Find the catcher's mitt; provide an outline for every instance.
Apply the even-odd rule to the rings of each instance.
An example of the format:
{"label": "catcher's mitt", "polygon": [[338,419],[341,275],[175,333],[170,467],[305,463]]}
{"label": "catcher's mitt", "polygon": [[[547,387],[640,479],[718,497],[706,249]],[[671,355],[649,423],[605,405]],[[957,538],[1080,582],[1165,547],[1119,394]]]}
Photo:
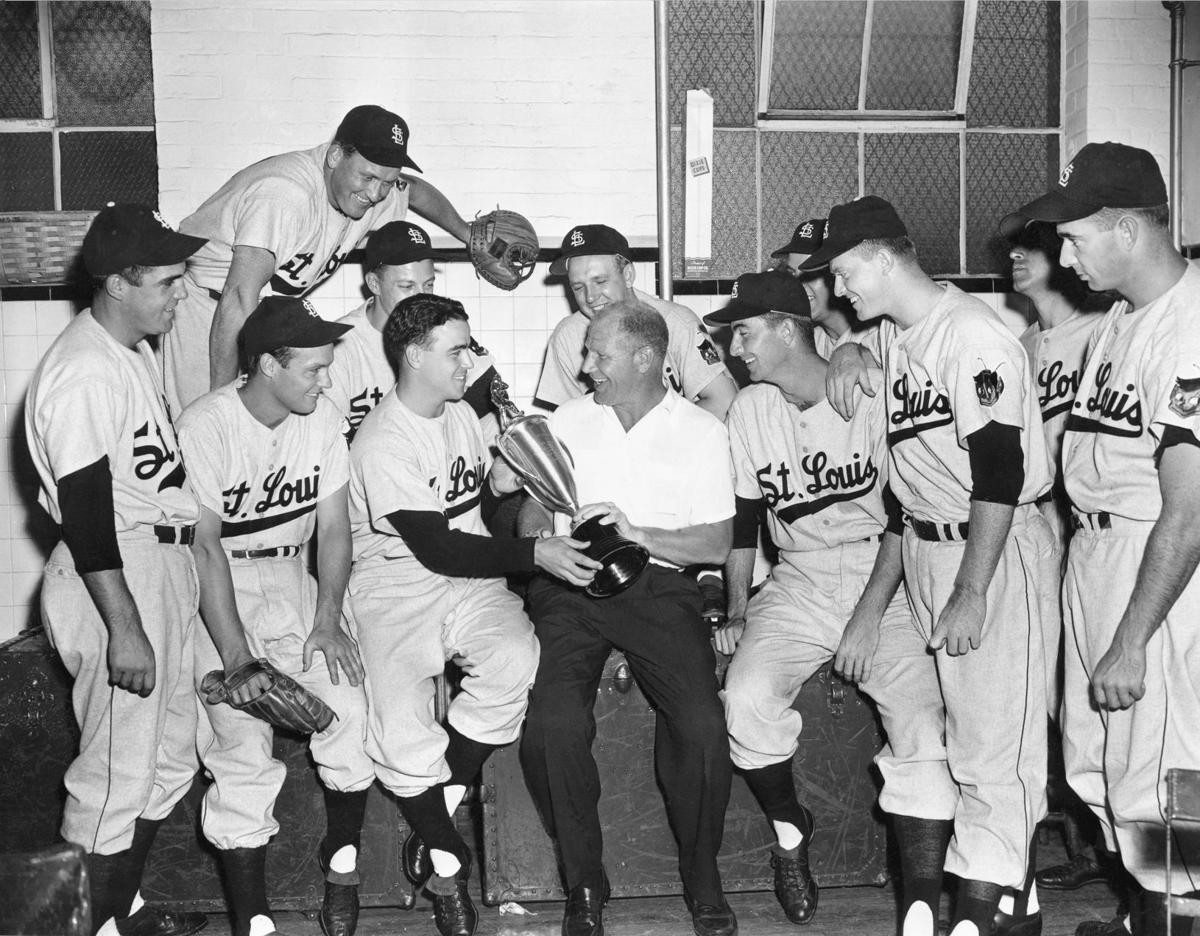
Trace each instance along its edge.
{"label": "catcher's mitt", "polygon": [[508,210],[498,209],[476,218],[471,224],[468,245],[469,257],[478,275],[499,288],[511,291],[532,274],[539,250],[539,240],[530,222],[521,214]]}
{"label": "catcher's mitt", "polygon": [[[227,675],[220,670],[214,670],[206,674],[200,685],[208,704],[215,705],[223,702],[263,720],[277,728],[305,734],[324,731],[337,715],[326,703],[285,674],[281,673],[265,659],[251,660]],[[233,702],[233,692],[259,673],[266,673],[271,679],[270,687],[248,703]]]}

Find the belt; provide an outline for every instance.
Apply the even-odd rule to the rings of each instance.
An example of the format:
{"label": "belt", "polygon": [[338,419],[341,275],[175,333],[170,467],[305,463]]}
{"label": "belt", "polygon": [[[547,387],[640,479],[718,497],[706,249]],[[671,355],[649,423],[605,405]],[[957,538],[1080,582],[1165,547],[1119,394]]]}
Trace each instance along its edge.
{"label": "belt", "polygon": [[221,292],[211,288],[206,288],[207,294],[215,301],[219,302],[222,298],[222,294]]}
{"label": "belt", "polygon": [[1054,502],[1054,493],[1052,488],[1034,500],[1035,506],[1042,506]]}
{"label": "belt", "polygon": [[297,545],[260,549],[238,550],[231,550],[230,554],[233,558],[246,559],[253,559],[298,556],[302,548]]}
{"label": "belt", "polygon": [[1103,511],[1091,514],[1072,511],[1072,526],[1074,530],[1089,530],[1093,532],[1112,529],[1112,519],[1110,513]]}
{"label": "belt", "polygon": [[921,540],[935,542],[963,541],[967,539],[969,528],[969,524],[965,522],[959,523],[939,523],[924,521],[905,515],[905,522]]}
{"label": "belt", "polygon": [[153,529],[158,542],[171,545],[176,544],[188,546],[193,544],[195,537],[195,526],[187,526],[155,525]]}

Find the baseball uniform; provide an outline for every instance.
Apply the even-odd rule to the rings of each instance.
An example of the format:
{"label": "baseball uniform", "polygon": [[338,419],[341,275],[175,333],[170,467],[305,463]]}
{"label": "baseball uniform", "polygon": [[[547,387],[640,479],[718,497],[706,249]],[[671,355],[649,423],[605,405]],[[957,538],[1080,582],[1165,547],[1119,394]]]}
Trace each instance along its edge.
{"label": "baseball uniform", "polygon": [[209,390],[209,333],[217,300],[225,285],[235,246],[266,249],[274,255],[276,268],[267,288],[272,295],[305,296],[337,269],[371,229],[406,215],[409,195],[403,187],[392,187],[385,198],[355,221],[331,206],[323,173],[329,143],[311,149],[269,157],[238,172],[179,226],[180,231],[209,239],[207,244],[188,261],[188,298],[178,305],[175,327],[165,338],[163,351],[168,397],[174,413]]}
{"label": "baseball uniform", "polygon": [[813,328],[814,345],[818,354],[827,360],[836,349],[848,343],[858,343],[871,352],[877,362],[882,365],[882,351],[878,325],[873,324],[867,326],[849,329],[836,339],[832,337],[821,327]]}
{"label": "baseball uniform", "polygon": [[[352,686],[344,674],[336,686],[331,682],[324,654],[315,653],[307,673],[303,668],[303,647],[312,630],[317,600],[317,583],[304,566],[306,547],[315,532],[317,503],[339,491],[348,482],[348,456],[341,432],[341,415],[323,398],[310,415],[291,414],[271,429],[252,415],[238,396],[238,383],[231,383],[196,400],[180,419],[179,436],[202,505],[221,519],[221,543],[227,558],[238,611],[252,655],[265,659],[325,701],[338,716],[327,729],[312,736],[310,750],[323,785],[345,793],[367,788],[374,779],[374,768],[365,752],[366,704],[362,686]],[[279,828],[272,809],[286,775],[285,765],[272,756],[273,732],[269,724],[231,706],[204,704],[198,742],[201,758],[214,781],[206,793],[201,813],[204,835],[219,849],[255,848],[266,844]],[[223,665],[211,638],[203,631],[196,639],[196,679]]]}
{"label": "baseball uniform", "polygon": [[[396,384],[396,375],[384,352],[381,332],[370,323],[368,312],[375,301],[373,297],[338,321],[352,327],[337,344],[333,363],[329,370],[331,386],[325,393],[344,417],[343,431],[348,442],[352,440],[363,419]],[[471,352],[473,364],[469,373],[466,397],[477,409],[485,407],[490,414],[490,381],[495,372],[495,363],[490,353],[472,338]],[[493,417],[484,433],[486,439],[493,435],[496,425]]]}
{"label": "baseball uniform", "polygon": [[[1147,891],[1164,892],[1162,837],[1166,768],[1200,764],[1200,748],[1195,729],[1200,722],[1200,644],[1194,624],[1200,612],[1200,584],[1194,575],[1146,646],[1145,695],[1129,709],[1097,712],[1091,701],[1090,677],[1108,648],[1132,593],[1150,532],[1163,509],[1156,460],[1164,429],[1200,434],[1200,333],[1194,324],[1200,304],[1200,269],[1193,263],[1169,290],[1140,309],[1118,301],[1102,319],[1068,419],[1063,447],[1064,476],[1078,525],[1071,540],[1064,589],[1067,648],[1064,665],[1064,751],[1068,780],[1082,800],[1101,816],[1109,809],[1124,866]],[[1192,850],[1176,865],[1177,894],[1197,887],[1197,856]]]}
{"label": "baseball uniform", "polygon": [[46,563],[41,597],[43,622],[73,681],[72,702],[81,733],[79,754],[68,767],[62,836],[92,853],[108,855],[130,848],[136,819],[163,820],[189,788],[196,770],[192,640],[198,624],[198,591],[194,564],[188,545],[200,511],[165,407],[159,367],[148,341],[141,340],[131,349],[119,343],[87,311],[78,314],[53,344],[34,373],[25,404],[25,426],[30,452],[42,484],[40,501],[57,523],[63,519],[58,500],[59,480],[107,456],[112,478],[112,506],[124,575],[155,657],[155,689],[146,699],[108,685],[108,632],[64,542],[57,545]]}
{"label": "baseball uniform", "polygon": [[[883,492],[889,472],[883,395],[861,398],[850,422],[844,421],[825,400],[803,410],[788,402],[777,387],[763,382],[740,390],[727,419],[738,498],[765,502],[770,532],[780,557],[767,582],[748,604],[745,629],[729,668],[723,693],[733,764],[751,771],[790,759],[798,748],[803,716],[791,706],[804,682],[837,652],[845,627],[866,587],[887,521]],[[892,813],[938,819],[952,819],[958,795],[946,765],[941,700],[932,659],[900,589],[883,615],[871,679],[862,685],[879,706],[888,740],[876,759],[884,779],[881,807]]]}
{"label": "baseball uniform", "polygon": [[430,418],[417,415],[390,391],[360,425],[351,448],[350,510],[355,560],[347,594],[366,671],[370,709],[367,748],[382,784],[401,797],[415,796],[451,777],[444,757],[448,736],[434,717],[434,681],[451,657],[463,667],[462,691],[451,702],[447,718],[459,733],[482,744],[503,745],[517,738],[538,659],[538,644],[521,602],[500,578],[450,577],[426,569],[386,518],[397,511],[433,511],[444,515],[451,529],[486,537],[480,501],[491,463],[477,416],[466,401],[447,402],[441,416]]}
{"label": "baseball uniform", "polygon": [[1051,477],[1040,416],[1024,351],[994,310],[948,283],[941,298],[921,320],[901,332],[882,324],[892,488],[907,516],[902,555],[908,591],[919,628],[928,640],[952,593],[964,552],[973,483],[966,438],[993,421],[1019,429],[1025,476],[1005,547],[988,588],[980,648],[955,657],[943,647],[934,655],[946,712],[946,753],[960,794],[945,869],[964,878],[1019,888],[1025,878],[1030,839],[1045,810],[1046,752],[1045,684],[1039,578],[1049,566],[1054,547],[1053,536],[1033,504],[1050,487]]}
{"label": "baseball uniform", "polygon": [[[668,326],[668,344],[664,365],[664,374],[669,387],[693,402],[716,377],[728,372],[711,338],[696,315],[689,309],[633,289],[634,297],[659,312]],[[550,338],[543,370],[535,396],[537,400],[556,406],[589,393],[591,386],[582,374],[589,318],[577,310],[557,324]]]}

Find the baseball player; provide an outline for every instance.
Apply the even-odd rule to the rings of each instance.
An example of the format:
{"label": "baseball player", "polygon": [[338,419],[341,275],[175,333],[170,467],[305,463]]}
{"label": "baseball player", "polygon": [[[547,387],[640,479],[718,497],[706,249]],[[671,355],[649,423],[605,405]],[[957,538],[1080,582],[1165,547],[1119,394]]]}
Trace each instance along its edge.
{"label": "baseball player", "polygon": [[[802,685],[828,660],[872,695],[878,704],[888,741],[876,759],[884,779],[881,808],[898,816],[951,815],[957,798],[941,736],[941,701],[933,661],[901,592],[900,517],[897,509],[888,516],[886,423],[884,397],[863,398],[850,422],[842,421],[825,400],[826,361],[817,353],[804,285],[789,275],[773,272],[739,276],[729,306],[704,318],[708,326],[732,326],[731,353],[745,361],[753,384],[739,392],[727,419],[734,468],[737,509],[733,549],[726,563],[731,621],[716,633],[717,650],[733,654],[723,693],[732,758],[771,821],[777,841],[771,855],[775,892],[789,920],[799,924],[811,921],[819,895],[808,864],[815,817],[797,798],[792,767],[802,725],[802,715],[791,707]],[[748,600],[760,515],[765,509],[780,558],[763,588]]]}
{"label": "baseball player", "polygon": [[369,231],[389,221],[404,218],[409,206],[464,242],[470,228],[438,188],[402,170],[421,171],[408,154],[410,128],[400,116],[376,105],[360,105],[348,111],[329,144],[264,159],[237,173],[180,225],[184,232],[207,238],[209,244],[188,263],[189,299],[180,306],[179,322],[163,348],[168,395],[174,413],[202,394],[231,382],[237,376],[235,338],[264,291],[283,296],[305,296],[335,271]]}
{"label": "baseball player", "polygon": [[204,241],[175,232],[150,207],[112,203],[97,214],[83,241],[83,260],[94,287],[91,307],[73,318],[36,368],[25,403],[25,436],[41,482],[40,501],[60,528],[62,537],[45,564],[40,610],[48,635],[73,679],[72,700],[81,735],[79,752],[65,773],[66,801],[60,834],[86,851],[93,929],[109,936],[187,936],[206,925],[202,914],[172,912],[142,904],[139,889],[145,862],[160,823],[189,789],[195,773],[195,707],[191,684],[197,605],[194,564],[188,547],[200,512],[164,402],[160,372],[148,339],[171,331],[177,305],[185,296],[184,263]]}
{"label": "baseball player", "polygon": [[[577,585],[587,585],[598,565],[579,550],[587,544],[564,537],[492,539],[484,530],[483,515],[497,495],[517,489],[516,475],[502,460],[493,464],[474,410],[464,400],[472,358],[470,332],[461,302],[419,293],[398,303],[382,333],[385,352],[397,366],[398,382],[362,423],[351,447],[350,503],[355,562],[348,593],[366,668],[370,713],[367,746],[380,781],[399,798],[401,809],[415,835],[404,848],[405,873],[432,895],[437,927],[442,936],[470,936],[478,917],[467,889],[471,853],[449,818],[492,750],[517,738],[538,658],[538,644],[519,598],[507,589],[502,575],[542,568]],[[434,681],[451,657],[464,669],[462,688],[450,704],[445,729],[433,718]]]}
{"label": "baseball player", "polygon": [[591,388],[581,372],[585,357],[585,341],[589,320],[610,304],[633,298],[655,309],[668,325],[669,343],[664,365],[664,377],[673,390],[723,420],[738,389],[698,317],[688,308],[649,295],[633,287],[635,272],[627,239],[613,228],[598,223],[574,226],[563,239],[560,256],[551,264],[550,274],[566,278],[578,310],[559,322],[551,336],[541,377],[536,393],[536,400],[551,409],[588,393]]}
{"label": "baseball player", "polygon": [[[1112,290],[1126,298],[1112,307],[1099,325],[1067,424],[1062,454],[1064,476],[1075,519],[1064,584],[1067,651],[1064,656],[1064,754],[1068,779],[1080,798],[1099,814],[1108,811],[1123,864],[1144,890],[1131,918],[1133,934],[1162,932],[1167,925],[1162,847],[1166,769],[1200,762],[1195,726],[1200,718],[1196,617],[1200,610],[1200,587],[1194,574],[1200,552],[1200,503],[1195,482],[1200,465],[1200,333],[1194,324],[1200,311],[1200,271],[1177,253],[1170,238],[1167,193],[1156,159],[1147,151],[1116,143],[1092,143],[1080,150],[1048,193],[1019,210],[1028,217],[1056,224],[1063,243],[1058,262],[1073,269],[1094,290]],[[1182,837],[1173,852],[1176,894],[1200,887],[1200,857],[1194,843]],[[1123,929],[1118,919],[1108,929]]]}
{"label": "baseball player", "polygon": [[[587,325],[585,370],[596,392],[566,403],[551,414],[549,427],[571,453],[581,509],[575,522],[599,516],[649,552],[650,562],[638,579],[623,592],[597,601],[560,578],[538,577],[529,586],[528,597],[542,652],[520,751],[531,794],[558,850],[568,893],[562,931],[567,936],[598,936],[603,933],[602,911],[610,890],[602,862],[603,841],[597,808],[600,791],[591,745],[596,728],[592,710],[604,663],[614,646],[625,652],[633,673],[657,712],[655,763],[679,853],[685,895],[697,936],[734,936],[738,923],[724,896],[717,864],[732,771],[708,628],[702,620],[699,588],[680,568],[695,563],[722,563],[729,551],[734,503],[727,434],[721,423],[665,385],[662,376],[669,330],[656,310],[636,300],[610,304]],[[530,529],[568,530],[572,517],[525,517]]]}
{"label": "baseball player", "polygon": [[[937,284],[922,271],[904,224],[887,201],[871,195],[831,210],[824,244],[801,268],[814,270],[828,263],[837,295],[848,298],[862,322],[887,315],[896,326],[882,325],[892,488],[904,511],[903,568],[915,617],[933,652],[945,711],[945,752],[959,794],[952,812],[935,817],[898,817],[894,823],[904,879],[904,934],[937,932],[937,900],[943,868],[960,878],[952,936],[977,936],[991,932],[1002,888],[1021,886],[1029,870],[1030,840],[1045,811],[1046,707],[1039,578],[1053,553],[1053,536],[1033,504],[1052,484],[1040,416],[1024,351],[994,310],[949,284]],[[858,355],[851,344],[834,356]]]}
{"label": "baseball player", "polygon": [[[345,418],[344,432],[349,442],[363,419],[395,385],[396,375],[383,350],[382,332],[389,314],[401,300],[415,294],[433,292],[435,278],[434,261],[445,259],[432,246],[428,234],[420,227],[408,221],[393,221],[371,233],[365,249],[363,266],[366,285],[371,295],[363,304],[339,321],[352,327],[340,342],[329,372],[331,384],[327,394]],[[481,419],[489,421],[484,431],[485,439],[490,438],[496,428],[489,388],[496,371],[491,355],[472,337],[471,351],[473,362],[469,377],[471,382],[464,397]]]}
{"label": "baseball player", "polygon": [[826,218],[812,218],[798,225],[788,243],[770,255],[780,260],[780,268],[802,279],[809,300],[816,348],[819,355],[827,360],[835,349],[848,341],[854,341],[864,345],[872,352],[877,364],[881,363],[882,352],[879,345],[878,324],[861,326],[846,302],[833,296],[832,279],[825,270],[801,273],[800,267],[823,243]]}
{"label": "baseball player", "polygon": [[[195,545],[202,615],[208,632],[196,638],[196,680],[212,669],[231,672],[261,657],[325,701],[337,715],[330,727],[312,736],[310,751],[323,787],[327,826],[319,857],[327,878],[320,920],[325,936],[352,936],[357,922],[357,851],[373,765],[365,753],[366,707],[358,649],[342,625],[341,610],[352,557],[347,506],[348,456],[337,411],[323,396],[335,343],[348,326],[323,321],[305,299],[269,296],[247,318],[240,337],[243,378],[202,396],[185,410],[179,425],[180,440],[202,507]],[[236,936],[262,936],[275,930],[266,894],[265,863],[267,844],[280,828],[272,812],[286,775],[285,765],[272,756],[272,725],[226,704],[205,704],[197,745],[212,782],[203,800],[201,830],[217,851],[227,885]],[[303,558],[315,532],[317,580],[307,572]],[[244,689],[242,702],[271,687],[263,674]]]}

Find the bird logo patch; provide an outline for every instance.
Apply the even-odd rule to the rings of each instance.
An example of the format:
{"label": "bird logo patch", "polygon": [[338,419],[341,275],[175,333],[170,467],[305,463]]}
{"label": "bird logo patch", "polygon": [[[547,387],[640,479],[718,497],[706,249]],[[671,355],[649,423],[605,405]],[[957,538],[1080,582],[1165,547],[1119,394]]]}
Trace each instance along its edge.
{"label": "bird logo patch", "polygon": [[1178,415],[1187,418],[1194,416],[1200,409],[1200,378],[1186,379],[1178,376],[1170,396],[1169,409]]}
{"label": "bird logo patch", "polygon": [[707,333],[699,326],[697,326],[699,337],[697,346],[700,354],[707,365],[717,365],[720,361],[720,356]]}
{"label": "bird logo patch", "polygon": [[1004,389],[1004,383],[998,372],[998,368],[994,370],[983,368],[973,377],[977,396],[981,405],[985,407],[993,406],[999,399]]}

